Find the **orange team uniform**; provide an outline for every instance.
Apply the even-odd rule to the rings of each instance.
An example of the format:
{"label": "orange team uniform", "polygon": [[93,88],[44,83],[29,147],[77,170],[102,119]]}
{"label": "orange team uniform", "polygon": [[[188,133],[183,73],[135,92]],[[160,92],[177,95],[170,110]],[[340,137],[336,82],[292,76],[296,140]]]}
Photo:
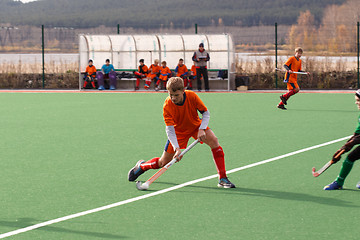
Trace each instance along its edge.
{"label": "orange team uniform", "polygon": [[180,77],[183,75],[188,72],[188,70],[185,64],[181,65],[183,66],[178,65],[176,69],[177,69],[177,75],[175,76]]}
{"label": "orange team uniform", "polygon": [[193,75],[196,76],[196,69],[195,65],[192,65],[191,70],[192,73],[193,71]]}
{"label": "orange team uniform", "polygon": [[95,77],[96,72],[96,68],[93,64],[90,68],[89,64],[86,68],[86,71],[85,72],[90,76]]}
{"label": "orange team uniform", "polygon": [[157,75],[160,71],[160,66],[158,66],[160,65],[156,66],[153,64],[149,67],[149,71],[148,78],[153,79],[156,77],[157,77]]}
{"label": "orange team uniform", "polygon": [[[197,94],[192,91],[185,90],[184,95],[184,99],[183,104],[179,105],[174,104],[169,97],[167,97],[163,106],[163,115],[166,126],[174,126],[178,142],[181,149],[186,148],[188,141],[190,137],[197,139],[198,130],[201,124],[201,119],[199,118],[198,111],[202,113],[208,110]],[[168,140],[164,150],[169,153],[174,153],[174,149],[169,140]]]}
{"label": "orange team uniform", "polygon": [[163,81],[167,81],[168,79],[168,77],[171,73],[170,69],[167,67],[161,67],[160,70],[160,74],[159,79]]}
{"label": "orange team uniform", "polygon": [[[297,74],[289,74],[287,71],[285,74],[284,82],[288,83],[287,84],[287,89],[290,90],[294,89],[295,88],[299,88],[298,84],[297,83]],[[301,59],[297,59],[295,56],[291,56],[286,62],[285,65],[286,65],[293,71],[297,71],[295,72],[301,71]]]}

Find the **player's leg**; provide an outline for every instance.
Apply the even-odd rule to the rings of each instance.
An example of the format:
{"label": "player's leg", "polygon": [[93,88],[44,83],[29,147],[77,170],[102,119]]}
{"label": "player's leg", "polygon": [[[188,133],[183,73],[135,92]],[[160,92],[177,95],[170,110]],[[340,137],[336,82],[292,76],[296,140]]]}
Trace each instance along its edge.
{"label": "player's leg", "polygon": [[205,87],[205,91],[209,91],[210,90],[208,76],[208,72],[206,68],[204,68],[203,71],[203,76]]}
{"label": "player's leg", "polygon": [[196,72],[196,76],[197,82],[198,91],[201,91],[202,86],[201,88],[202,83],[201,80],[202,72],[199,67]]}
{"label": "player's leg", "polygon": [[298,86],[297,82],[293,82],[295,83],[288,83],[288,89],[289,91],[287,93],[280,96],[281,101],[286,105],[287,104],[287,100],[292,96],[299,92],[300,90],[299,86]]}
{"label": "player's leg", "polygon": [[101,72],[97,72],[96,74],[98,82],[99,88],[97,89],[102,90],[106,89],[104,87],[104,74]]}
{"label": "player's leg", "polygon": [[346,178],[350,172],[352,168],[355,161],[359,159],[360,159],[360,145],[353,150],[353,151],[349,153],[345,160],[343,162],[340,172],[338,176],[334,182],[324,187],[324,190],[333,190],[342,189],[342,187]]}
{"label": "player's leg", "polygon": [[205,130],[206,136],[206,140],[205,138],[204,143],[208,145],[211,149],[213,156],[214,161],[219,175],[219,182],[218,187],[231,188],[235,188],[235,185],[231,183],[228,179],[226,174],[225,163],[224,153],[223,149],[220,145],[217,138],[214,133],[210,128],[209,128]]}
{"label": "player's leg", "polygon": [[[152,169],[157,169],[161,168],[171,161],[173,157],[175,152],[170,142],[168,140],[167,142],[164,151],[161,157],[156,157],[151,159],[147,161],[139,160],[133,168],[129,170],[128,176],[128,180],[130,181],[134,181],[141,175],[146,171]],[[183,141],[179,140],[179,144],[181,143],[183,144],[179,146],[183,146],[184,140]],[[186,144],[187,140],[185,143],[186,148]]]}

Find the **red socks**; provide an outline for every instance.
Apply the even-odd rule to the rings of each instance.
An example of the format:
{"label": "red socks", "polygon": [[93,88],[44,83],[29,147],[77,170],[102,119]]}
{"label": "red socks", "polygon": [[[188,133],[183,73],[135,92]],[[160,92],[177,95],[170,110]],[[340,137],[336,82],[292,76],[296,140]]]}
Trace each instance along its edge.
{"label": "red socks", "polygon": [[157,169],[159,168],[158,163],[158,162],[160,158],[159,157],[155,157],[157,158],[154,158],[146,162],[141,164],[140,166],[143,171],[146,171],[150,169]]}
{"label": "red socks", "polygon": [[139,87],[140,83],[140,79],[138,77],[136,80],[136,87]]}
{"label": "red socks", "polygon": [[223,150],[221,146],[218,147],[213,149],[212,150],[214,160],[219,176],[220,180],[221,178],[225,178],[227,177],[226,174],[225,165],[224,154]]}
{"label": "red socks", "polygon": [[290,90],[289,92],[283,95],[283,98],[284,96],[287,100],[288,99],[293,95],[297,93],[293,90]]}

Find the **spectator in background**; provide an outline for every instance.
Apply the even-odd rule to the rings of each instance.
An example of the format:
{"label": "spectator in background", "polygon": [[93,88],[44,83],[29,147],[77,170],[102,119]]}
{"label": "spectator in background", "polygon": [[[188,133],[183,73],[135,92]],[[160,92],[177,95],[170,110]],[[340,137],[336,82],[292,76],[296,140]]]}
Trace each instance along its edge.
{"label": "spectator in background", "polygon": [[184,66],[184,61],[181,57],[179,60],[179,62],[176,68],[175,67],[175,72],[177,77],[181,77],[184,81],[184,87],[186,88],[188,84],[188,70],[186,66],[185,64]]}
{"label": "spectator in background", "polygon": [[140,64],[138,68],[138,71],[135,71],[134,74],[136,77],[137,78],[136,83],[135,91],[138,90],[139,90],[140,80],[141,79],[147,78],[149,68],[148,70],[148,68],[144,63],[144,59],[140,59],[139,62]]}
{"label": "spectator in background", "polygon": [[210,59],[210,57],[206,50],[204,48],[204,44],[202,43],[199,44],[199,49],[196,51],[195,51],[193,56],[192,59],[195,63],[198,89],[198,91],[201,91],[201,85],[202,85],[201,81],[201,77],[202,75],[204,80],[205,86],[205,91],[209,91],[208,73],[207,70],[207,61],[211,60]]}
{"label": "spectator in background", "polygon": [[192,90],[192,81],[196,79],[196,70],[195,61],[191,68],[190,73],[190,74],[187,84],[187,90]]}
{"label": "spectator in background", "polygon": [[94,81],[96,77],[96,68],[93,64],[93,61],[90,59],[88,63],[90,64],[86,67],[84,79],[84,83],[83,88],[85,88],[89,82],[90,82],[93,88],[97,88],[95,87],[95,83]]}
{"label": "spectator in background", "polygon": [[110,83],[110,90],[115,90],[116,88],[116,73],[113,65],[111,64],[109,59],[106,59],[105,64],[102,66],[101,71],[102,72],[97,72],[97,77],[99,88],[97,89],[102,90],[104,90],[105,89],[104,84],[105,79],[109,79]]}
{"label": "spectator in background", "polygon": [[145,86],[144,87],[145,89],[149,89],[151,83],[153,79],[155,84],[158,81],[160,72],[159,60],[157,59],[155,59],[153,64],[149,67],[149,73],[145,82]]}
{"label": "spectator in background", "polygon": [[161,90],[161,81],[163,81],[164,85],[164,89],[165,89],[168,78],[169,77],[171,77],[171,73],[170,69],[166,66],[167,64],[167,62],[165,61],[162,62],[162,67],[160,69],[160,75],[158,81],[156,82],[156,86],[155,90],[158,91],[160,88]]}

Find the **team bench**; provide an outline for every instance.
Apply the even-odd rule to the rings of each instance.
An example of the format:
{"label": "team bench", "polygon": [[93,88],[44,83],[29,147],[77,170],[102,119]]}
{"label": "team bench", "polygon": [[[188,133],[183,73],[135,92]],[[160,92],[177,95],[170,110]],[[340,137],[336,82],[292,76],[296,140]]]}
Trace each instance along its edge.
{"label": "team bench", "polygon": [[[116,75],[116,79],[118,80],[117,89],[134,89],[136,84],[136,78],[133,72],[138,70],[136,69],[115,69]],[[216,80],[219,81],[227,80],[227,70],[215,69],[208,69],[209,80],[212,81]],[[81,72],[81,89],[83,89],[83,84],[85,73],[86,72]],[[143,89],[144,83],[144,81],[140,81],[140,89]],[[192,84],[196,86],[196,81],[195,80]],[[104,86],[107,90],[110,86]],[[89,88],[88,86],[86,89],[90,89],[91,88],[88,83]],[[171,69],[171,70],[174,75],[174,69]],[[99,69],[97,69],[97,71],[102,71]],[[105,85],[107,84],[105,81]]]}

